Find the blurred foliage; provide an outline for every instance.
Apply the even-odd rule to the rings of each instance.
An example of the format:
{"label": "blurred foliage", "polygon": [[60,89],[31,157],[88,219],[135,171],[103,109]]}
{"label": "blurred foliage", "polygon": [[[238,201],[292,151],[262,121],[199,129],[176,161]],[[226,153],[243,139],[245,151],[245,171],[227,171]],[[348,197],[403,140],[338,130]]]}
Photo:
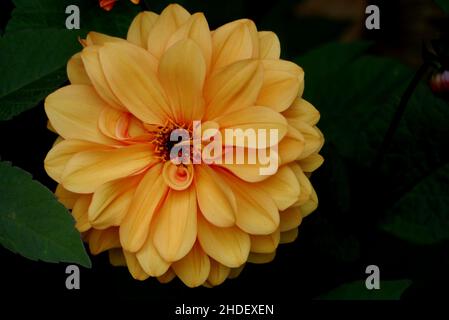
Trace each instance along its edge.
{"label": "blurred foliage", "polygon": [[[263,271],[275,270],[277,261],[300,258],[302,268],[315,273],[310,276],[298,272],[298,279],[311,278],[318,292],[302,293],[303,297],[320,296],[327,299],[396,299],[413,283],[420,287],[428,287],[438,279],[446,277],[443,266],[448,266],[449,214],[449,105],[447,101],[433,95],[423,82],[413,94],[399,128],[379,167],[373,163],[403,92],[413,76],[413,71],[394,60],[375,56],[371,52],[372,43],[362,41],[343,44],[334,42],[348,26],[349,22],[319,17],[298,17],[297,8],[300,1],[291,0],[269,1],[249,1],[229,0],[224,3],[215,1],[181,0],[181,4],[191,12],[204,11],[212,29],[229,21],[241,18],[252,18],[260,30],[274,30],[282,41],[282,58],[293,59],[305,69],[305,98],[317,107],[321,114],[319,126],[327,139],[323,152],[326,162],[313,178],[320,200],[319,210],[303,221],[298,241],[299,247],[281,248],[273,267],[269,265]],[[123,37],[131,20],[138,11],[144,9],[159,12],[167,5],[165,1],[143,0],[138,7],[127,1],[119,1],[111,12],[102,11],[95,0],[13,0],[15,6],[0,43],[0,120],[10,120],[3,123],[22,126],[19,114],[41,104],[45,96],[66,82],[65,65],[70,56],[82,48],[77,39],[92,30]],[[4,246],[31,258],[49,261],[75,261],[87,265],[86,257],[75,247],[73,221],[67,221],[68,213],[56,205],[49,192],[20,169],[2,163],[0,178],[23,183],[26,193],[14,184],[10,196],[1,198],[1,209],[17,208],[18,203],[35,203],[39,197],[48,210],[38,211],[44,221],[50,220],[49,229],[66,230],[67,238],[62,240],[62,233],[55,234],[58,243],[74,245],[68,252],[40,237],[16,240],[20,230],[34,219],[37,212],[30,210],[19,211],[24,222],[17,226],[3,216],[0,237]],[[369,293],[359,280],[368,261],[389,266],[388,280],[381,280],[382,291]],[[81,30],[65,30],[65,7],[69,4],[79,5],[81,12]],[[125,282],[129,290],[138,286],[137,297],[143,289],[139,284]],[[326,268],[336,270],[332,279],[325,277]],[[29,171],[38,176],[44,170],[40,167]],[[127,277],[126,272],[116,271],[112,276]],[[51,142],[40,142],[48,149]],[[286,262],[280,270],[291,268]],[[429,269],[433,262],[441,266]],[[287,280],[279,273],[271,275]],[[443,8],[447,1],[439,0]],[[338,288],[322,296],[333,287]],[[325,263],[320,266],[314,259]]]}

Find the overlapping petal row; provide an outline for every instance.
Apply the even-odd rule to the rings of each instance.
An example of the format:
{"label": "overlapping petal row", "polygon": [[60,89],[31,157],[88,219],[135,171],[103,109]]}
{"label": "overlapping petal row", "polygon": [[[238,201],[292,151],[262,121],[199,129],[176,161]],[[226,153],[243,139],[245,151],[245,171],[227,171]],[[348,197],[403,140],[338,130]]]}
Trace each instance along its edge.
{"label": "overlapping petal row", "polygon": [[[44,103],[50,128],[60,135],[45,159],[46,172],[59,183],[55,195],[72,212],[78,229],[94,255],[108,250],[112,265],[126,265],[134,278],[142,280],[153,276],[165,283],[177,276],[188,286],[215,286],[237,275],[247,262],[264,263],[273,260],[278,244],[294,241],[302,219],[316,209],[319,200],[308,178],[324,161],[319,152],[325,140],[316,126],[320,115],[312,105],[301,98],[304,87],[304,72],[294,63],[280,59],[280,45],[275,33],[257,30],[253,22],[245,19],[231,22],[211,32],[203,13],[191,14],[178,5],[169,5],[160,15],[150,12],[142,12],[132,21],[126,40],[92,32],[82,42],[84,48],[69,60],[67,67],[70,84],[49,95]],[[160,130],[169,123],[188,125],[194,120],[201,120],[204,127],[212,126],[220,130],[230,128],[276,129],[280,133],[278,148],[280,167],[273,176],[260,175],[261,164],[213,164],[177,165],[160,158],[154,144]]]}

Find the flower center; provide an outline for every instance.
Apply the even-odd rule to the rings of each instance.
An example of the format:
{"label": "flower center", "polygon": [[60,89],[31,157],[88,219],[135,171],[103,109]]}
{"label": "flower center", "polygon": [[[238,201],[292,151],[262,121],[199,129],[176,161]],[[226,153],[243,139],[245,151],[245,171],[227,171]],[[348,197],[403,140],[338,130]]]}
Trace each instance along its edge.
{"label": "flower center", "polygon": [[[164,162],[170,160],[172,155],[172,148],[181,143],[185,143],[192,144],[192,132],[189,126],[185,123],[177,124],[171,121],[167,121],[167,123],[163,126],[159,125],[155,126],[153,125],[147,126],[148,131],[153,134],[153,140],[151,141],[154,147],[155,156],[159,158]],[[173,156],[178,157],[183,157],[182,148],[177,148],[173,151],[179,151]]]}

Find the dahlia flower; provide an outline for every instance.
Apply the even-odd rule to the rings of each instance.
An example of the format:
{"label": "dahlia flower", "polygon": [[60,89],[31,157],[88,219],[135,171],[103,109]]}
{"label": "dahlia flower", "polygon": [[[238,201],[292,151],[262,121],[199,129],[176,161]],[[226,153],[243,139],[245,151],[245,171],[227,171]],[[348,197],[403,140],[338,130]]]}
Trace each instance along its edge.
{"label": "dahlia flower", "polygon": [[[137,15],[130,26],[126,40],[92,32],[81,42],[84,48],[70,59],[67,66],[69,84],[46,97],[45,110],[49,119],[49,128],[60,135],[45,159],[45,170],[57,183],[56,196],[71,212],[84,239],[93,255],[108,251],[111,264],[127,266],[133,278],[140,280],[155,276],[164,284],[176,276],[189,287],[218,285],[228,278],[236,277],[247,262],[264,263],[273,260],[278,244],[294,241],[302,219],[316,209],[319,200],[308,178],[324,161],[318,153],[323,144],[323,136],[316,126],[321,114],[301,97],[304,87],[304,71],[294,63],[280,59],[280,43],[273,32],[258,31],[252,21],[244,19],[231,22],[211,32],[203,13],[191,14],[179,5],[168,5],[159,16],[152,12],[143,12]],[[279,167],[269,174],[260,174],[265,164],[258,157],[255,162],[225,163],[207,161],[193,162],[189,154],[186,162],[175,163],[169,154],[179,141],[170,140],[171,132],[179,129],[201,136],[199,140],[190,138],[179,143],[206,145],[217,138],[224,129],[276,130],[278,140],[255,146],[237,139],[220,141],[217,154],[252,149],[268,149],[279,161]],[[202,122],[200,127],[192,125],[196,121]]]}

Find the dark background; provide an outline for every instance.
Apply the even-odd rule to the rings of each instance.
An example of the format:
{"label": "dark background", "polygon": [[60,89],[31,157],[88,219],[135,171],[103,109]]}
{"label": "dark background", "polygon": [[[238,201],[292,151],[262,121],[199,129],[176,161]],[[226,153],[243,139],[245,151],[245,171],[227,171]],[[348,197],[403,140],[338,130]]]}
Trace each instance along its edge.
{"label": "dark background", "polygon": [[[0,248],[1,264],[0,287],[11,301],[28,298],[62,299],[87,299],[93,303],[105,299],[140,300],[137,306],[149,306],[166,314],[177,304],[186,303],[204,304],[239,303],[276,304],[285,313],[294,309],[294,305],[310,301],[344,283],[366,278],[365,267],[371,264],[379,265],[381,272],[381,280],[410,279],[414,282],[401,297],[406,301],[447,299],[449,255],[447,240],[433,245],[416,245],[380,231],[374,226],[381,215],[375,212],[378,206],[362,195],[353,197],[350,210],[340,213],[335,203],[335,192],[329,182],[331,164],[327,160],[312,178],[320,200],[320,207],[302,223],[299,229],[299,236],[293,244],[280,245],[275,261],[262,265],[247,265],[240,276],[213,289],[202,288],[188,289],[178,279],[162,286],[154,279],[141,282],[133,280],[126,269],[109,266],[107,254],[91,257],[93,266],[90,270],[81,267],[81,290],[68,291],[65,287],[65,264],[51,264],[31,261]],[[330,41],[372,40],[374,44],[369,53],[374,55],[394,58],[416,70],[421,62],[421,50],[423,41],[434,39],[438,34],[443,14],[431,0],[408,0],[368,1],[379,6],[381,11],[381,30],[368,31],[364,27],[366,1],[309,1],[309,7],[303,5],[305,1],[181,1],[190,12],[204,11],[212,29],[226,22],[244,17],[253,19],[260,30],[274,30],[282,41],[282,58],[291,59]],[[0,122],[0,157],[32,173],[34,178],[53,190],[56,184],[46,175],[42,162],[54,139],[54,134],[46,130],[46,117],[42,104],[8,121]],[[382,183],[361,168],[354,166],[347,173],[355,190],[363,190],[363,195],[378,191]],[[0,30],[5,27],[13,8],[11,1],[1,0],[0,5]],[[166,1],[149,1],[142,4],[159,13]],[[332,151],[327,145],[323,151],[325,155]]]}

